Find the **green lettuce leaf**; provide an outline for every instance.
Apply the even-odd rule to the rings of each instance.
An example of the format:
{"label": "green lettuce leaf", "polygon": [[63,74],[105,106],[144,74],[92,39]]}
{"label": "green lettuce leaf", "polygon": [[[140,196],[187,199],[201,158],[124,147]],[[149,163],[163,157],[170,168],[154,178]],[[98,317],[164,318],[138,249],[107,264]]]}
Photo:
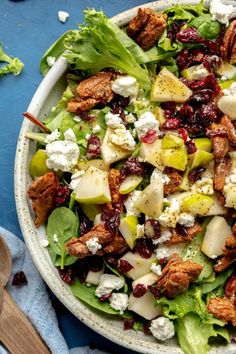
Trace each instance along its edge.
{"label": "green lettuce leaf", "polygon": [[67,35],[64,43],[69,52],[65,54],[65,56],[70,64],[72,64],[74,69],[85,70],[89,69],[92,74],[98,72],[103,69],[109,67],[119,70],[135,77],[143,88],[150,89],[150,84],[147,70],[140,67],[135,57],[124,45],[119,39],[114,31],[114,25],[106,18],[104,14],[93,9],[89,9],[85,11],[85,20],[88,26],[81,25],[79,31],[73,31]]}
{"label": "green lettuce leaf", "polygon": [[198,17],[197,17],[192,21],[191,21],[189,25],[195,27],[202,38],[207,39],[214,39],[218,37],[220,33],[221,29],[221,25],[220,24],[218,21],[213,21],[211,15],[209,14],[205,14]]}
{"label": "green lettuce leaf", "polygon": [[1,44],[0,45],[0,62],[3,62],[8,63],[1,66],[0,67],[0,76],[3,76],[7,74],[11,74],[15,75],[15,76],[20,74],[24,66],[24,65],[18,58],[7,55],[4,51]]}
{"label": "green lettuce leaf", "polygon": [[204,6],[203,4],[203,0],[202,0],[196,5],[175,5],[169,8],[165,11],[168,15],[168,24],[171,24],[175,22],[175,21],[179,21],[190,22],[197,17],[198,17],[204,14],[207,10]]}
{"label": "green lettuce leaf", "polygon": [[232,275],[234,269],[231,267],[216,275],[214,281],[210,283],[204,283],[200,285],[199,286],[203,294],[206,294],[211,292],[219,287],[223,287],[228,278]]}

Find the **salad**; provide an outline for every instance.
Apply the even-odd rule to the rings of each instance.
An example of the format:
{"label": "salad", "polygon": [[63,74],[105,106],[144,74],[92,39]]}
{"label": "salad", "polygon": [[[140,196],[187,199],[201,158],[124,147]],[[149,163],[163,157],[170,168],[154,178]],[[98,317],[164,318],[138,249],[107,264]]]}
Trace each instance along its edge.
{"label": "salad", "polygon": [[184,353],[205,354],[215,345],[236,341],[228,331],[236,326],[236,277],[234,265],[236,258],[236,134],[235,129],[236,109],[236,35],[236,24],[229,6],[225,5],[225,13],[216,11],[213,0],[206,8],[202,2],[196,5],[176,5],[160,13],[148,8],[139,8],[137,14],[125,28],[119,28],[103,14],[92,9],[85,10],[85,23],[76,30],[67,31],[45,54],[41,62],[41,70],[44,76],[59,56],[64,55],[68,62],[67,86],[57,104],[42,122],[29,113],[25,113],[42,131],[27,132],[27,137],[37,142],[37,149],[29,165],[29,172],[33,180],[27,191],[35,214],[35,227],[46,226],[46,237],[41,244],[46,247],[61,277],[69,286],[74,295],[89,306],[97,309],[103,314],[123,318],[125,330],[139,330],[154,336],[159,341],[164,342],[175,336]]}

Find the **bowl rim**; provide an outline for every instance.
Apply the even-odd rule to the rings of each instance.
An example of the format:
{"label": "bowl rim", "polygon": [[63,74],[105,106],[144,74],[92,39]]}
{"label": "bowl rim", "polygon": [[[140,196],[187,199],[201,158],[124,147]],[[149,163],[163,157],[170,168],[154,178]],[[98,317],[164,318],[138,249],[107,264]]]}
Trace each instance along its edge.
{"label": "bowl rim", "polygon": [[[150,342],[140,336],[134,335],[135,331],[117,331],[117,327],[112,325],[116,320],[109,320],[96,313],[92,312],[89,307],[84,304],[72,294],[69,288],[49,266],[46,258],[43,253],[42,246],[35,239],[39,232],[34,225],[26,193],[28,168],[27,165],[27,157],[30,150],[30,141],[25,137],[26,132],[32,128],[33,124],[24,118],[20,131],[16,151],[14,173],[14,186],[16,207],[20,226],[25,242],[33,261],[45,282],[62,303],[81,321],[101,335],[117,344],[142,353],[158,354],[178,354],[183,353],[180,347],[172,346],[163,344],[155,340]],[[46,99],[56,82],[58,82],[65,72],[67,68],[66,58],[61,57],[49,71],[47,75],[42,80],[32,98],[27,110],[34,115],[37,116]],[[126,25],[136,13],[138,8],[143,7],[149,7],[159,11],[167,8],[175,4],[195,4],[199,2],[198,0],[162,0],[143,4],[123,12],[111,18],[113,22],[120,26]]]}

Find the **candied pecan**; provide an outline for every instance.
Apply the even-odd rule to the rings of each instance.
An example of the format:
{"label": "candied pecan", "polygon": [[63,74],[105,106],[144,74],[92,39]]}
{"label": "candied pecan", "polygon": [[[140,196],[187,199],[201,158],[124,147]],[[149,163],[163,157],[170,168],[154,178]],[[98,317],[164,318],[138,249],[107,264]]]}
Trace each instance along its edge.
{"label": "candied pecan", "polygon": [[230,174],[232,167],[232,162],[230,157],[226,156],[219,162],[215,162],[214,167],[214,189],[218,191],[223,191],[225,182],[225,178]]}
{"label": "candied pecan", "polygon": [[168,183],[164,184],[164,194],[165,196],[176,192],[178,189],[179,185],[180,185],[182,180],[182,176],[176,171],[168,173],[165,173],[168,177],[170,179]]}
{"label": "candied pecan", "polygon": [[230,144],[230,145],[235,146],[236,144],[236,133],[235,128],[230,119],[227,115],[224,115],[221,120],[220,123],[225,130],[226,130],[228,139]]}
{"label": "candied pecan", "polygon": [[170,229],[171,234],[171,238],[164,244],[171,245],[181,243],[185,243],[191,241],[200,231],[201,233],[202,228],[196,221],[195,224],[191,227],[184,227],[185,233],[179,231],[178,227]]}
{"label": "candied pecan", "polygon": [[236,261],[236,235],[234,234],[230,234],[232,235],[229,235],[226,241],[225,246],[223,251],[223,255],[214,267],[214,270],[217,272],[221,272],[227,268],[234,262]]}
{"label": "candied pecan", "polygon": [[122,202],[122,196],[119,192],[119,190],[121,182],[121,176],[120,171],[113,168],[109,170],[108,179],[111,196],[112,204],[116,206],[120,206],[121,208]]}
{"label": "candied pecan", "polygon": [[127,34],[132,38],[145,50],[147,50],[154,46],[157,41],[161,36],[167,25],[167,14],[159,14],[155,13],[152,9],[146,8],[139,8],[137,14],[131,21],[128,26],[127,30]]}
{"label": "candied pecan", "polygon": [[32,205],[35,215],[34,223],[36,227],[38,227],[46,222],[47,219],[51,212],[54,208],[56,204],[55,199],[56,194],[59,186],[59,182],[57,177],[55,173],[51,172],[46,174],[35,179],[29,188],[27,192],[28,196],[32,201]]}
{"label": "candied pecan", "polygon": [[203,268],[203,267],[197,264],[190,260],[184,261],[181,258],[178,254],[173,254],[169,261],[163,269],[162,274],[157,283],[156,286],[159,291],[168,298],[172,298],[179,294],[185,292],[188,288],[191,282],[197,279]]}
{"label": "candied pecan", "polygon": [[236,20],[233,20],[230,25],[226,31],[224,36],[222,45],[220,49],[221,51],[221,56],[224,61],[228,61],[229,63],[234,64],[236,63],[235,53],[236,39]]}
{"label": "candied pecan", "polygon": [[216,298],[218,297],[210,299],[210,300],[207,307],[209,312],[214,316],[218,318],[226,323],[231,322],[235,327],[236,325],[236,308],[231,300],[227,298]]}
{"label": "candied pecan", "polygon": [[104,249],[103,249],[105,253],[112,254],[110,253],[115,253],[117,254],[122,253],[126,250],[128,249],[127,244],[123,237],[121,235],[117,234],[115,234],[114,238],[109,242],[105,245]]}
{"label": "candied pecan", "polygon": [[231,276],[227,281],[225,285],[225,295],[229,298],[233,299],[235,303],[236,293],[236,274],[235,274]]}
{"label": "candied pecan", "polygon": [[[216,161],[219,161],[225,157],[229,150],[229,144],[228,137],[226,136],[211,135],[211,141],[212,143],[214,156]],[[223,131],[227,134],[227,133],[224,129],[224,127],[220,124],[212,123],[208,132]]]}
{"label": "candied pecan", "polygon": [[76,89],[77,93],[76,97],[69,101],[67,108],[68,112],[75,112],[79,113],[83,111],[87,111],[89,110],[99,103],[105,105],[111,101],[114,96],[114,94],[111,89],[111,85],[112,81],[115,76],[113,72],[100,72],[87,78],[81,81]]}

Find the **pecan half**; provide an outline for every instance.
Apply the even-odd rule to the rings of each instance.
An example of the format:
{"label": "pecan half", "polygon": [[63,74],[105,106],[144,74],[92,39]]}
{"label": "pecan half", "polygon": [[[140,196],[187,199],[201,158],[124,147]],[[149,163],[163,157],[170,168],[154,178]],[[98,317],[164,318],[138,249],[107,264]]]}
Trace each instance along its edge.
{"label": "pecan half", "polygon": [[218,318],[226,323],[231,322],[235,327],[236,325],[236,309],[233,303],[230,299],[226,298],[211,298],[209,302],[207,307],[209,312]]}
{"label": "pecan half", "polygon": [[165,173],[168,177],[171,180],[168,183],[164,184],[164,194],[165,196],[176,192],[178,189],[179,185],[180,185],[182,180],[182,176],[176,171],[172,172],[169,172],[171,173],[165,172]]}
{"label": "pecan half", "polygon": [[225,248],[224,246],[223,254],[222,258],[218,261],[214,267],[214,270],[217,272],[221,272],[227,268],[234,262],[236,261],[236,235],[234,234],[230,234],[232,235],[229,235],[226,241]]}
{"label": "pecan half", "polygon": [[32,205],[35,215],[34,222],[37,229],[41,225],[45,223],[52,210],[55,208],[55,197],[57,190],[59,186],[59,182],[57,177],[55,173],[51,172],[46,174],[35,179],[29,188],[27,192],[28,196],[32,201]]}
{"label": "pecan half", "polygon": [[228,61],[229,63],[234,64],[236,63],[236,54],[235,56],[236,49],[236,20],[233,20],[230,25],[226,31],[224,36],[223,41],[221,48],[221,56],[224,61]]}
{"label": "pecan half", "polygon": [[132,38],[145,50],[147,50],[153,47],[162,34],[167,25],[167,14],[159,14],[155,13],[152,9],[148,8],[139,8],[137,14],[131,21],[128,26],[127,30],[127,34]]}
{"label": "pecan half", "polygon": [[[225,295],[229,298],[235,301],[236,295],[236,274],[235,274],[231,276],[226,283],[225,288]],[[236,306],[236,303],[235,304]]]}
{"label": "pecan half", "polygon": [[164,295],[169,298],[172,298],[179,294],[184,293],[188,288],[191,282],[197,279],[203,268],[203,267],[197,264],[190,260],[183,261],[179,255],[173,254],[169,261],[164,268],[161,276],[156,284],[156,288]]}
{"label": "pecan half", "polygon": [[200,225],[196,222],[192,227],[179,227],[171,229],[170,228],[171,235],[170,239],[164,244],[171,245],[181,243],[185,243],[191,241],[202,229]]}
{"label": "pecan half", "polygon": [[119,254],[123,252],[128,249],[127,243],[126,242],[122,236],[118,234],[116,234],[112,240],[106,244],[103,250],[104,250],[104,253],[110,254],[112,253]]}
{"label": "pecan half", "polygon": [[108,179],[111,196],[111,199],[113,207],[118,209],[121,210],[123,206],[122,200],[123,202],[123,197],[119,192],[119,190],[121,182],[121,175],[119,170],[113,168],[109,170]]}
{"label": "pecan half", "polygon": [[231,173],[232,167],[232,161],[230,157],[229,156],[225,156],[220,162],[215,162],[214,167],[214,189],[218,191],[223,191],[225,182],[225,178]]}

